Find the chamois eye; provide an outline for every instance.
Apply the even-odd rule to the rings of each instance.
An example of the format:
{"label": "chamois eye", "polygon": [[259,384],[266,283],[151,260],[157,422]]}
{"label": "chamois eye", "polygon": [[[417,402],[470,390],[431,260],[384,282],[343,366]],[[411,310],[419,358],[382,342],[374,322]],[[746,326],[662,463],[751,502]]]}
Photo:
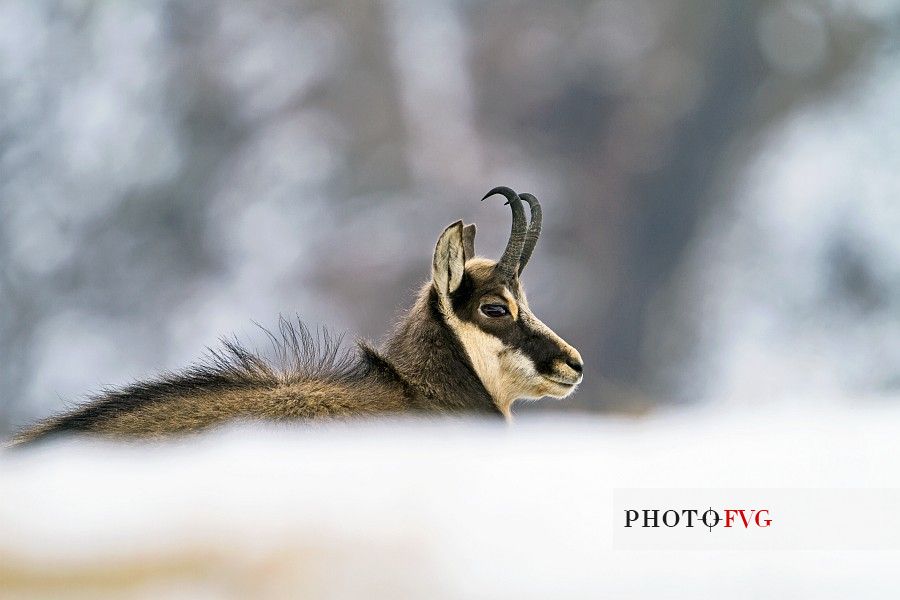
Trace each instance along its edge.
{"label": "chamois eye", "polygon": [[499,304],[485,304],[480,307],[481,312],[487,316],[492,318],[503,317],[509,315],[509,311],[506,306]]}

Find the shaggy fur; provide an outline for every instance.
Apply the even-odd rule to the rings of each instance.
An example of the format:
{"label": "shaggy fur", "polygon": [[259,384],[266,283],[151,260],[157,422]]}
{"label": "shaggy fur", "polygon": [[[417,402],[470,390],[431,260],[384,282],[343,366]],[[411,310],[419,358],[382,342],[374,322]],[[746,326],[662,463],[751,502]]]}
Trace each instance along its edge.
{"label": "shaggy fur", "polygon": [[[340,343],[324,333],[319,337],[313,336],[301,322],[280,321],[278,333],[270,333],[276,359],[269,361],[226,339],[221,350],[210,350],[208,358],[184,371],[102,393],[75,411],[50,419],[19,435],[13,443],[21,443],[66,433],[93,433],[127,437],[156,437],[197,431],[232,420],[273,421],[346,418],[371,415],[408,414],[446,414],[463,413],[500,414],[468,363],[460,344],[441,322],[432,318],[436,299],[429,285],[387,346],[392,360],[363,342],[359,343],[355,352],[341,350]],[[434,349],[423,358],[418,349],[424,346]]]}

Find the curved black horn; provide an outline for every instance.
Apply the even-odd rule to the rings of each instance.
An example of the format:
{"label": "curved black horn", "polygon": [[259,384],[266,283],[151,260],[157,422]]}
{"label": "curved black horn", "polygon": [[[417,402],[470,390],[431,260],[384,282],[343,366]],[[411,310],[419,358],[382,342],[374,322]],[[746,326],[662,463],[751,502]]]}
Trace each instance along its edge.
{"label": "curved black horn", "polygon": [[529,204],[531,216],[530,223],[527,231],[518,269],[519,275],[523,271],[535,247],[541,232],[542,226],[542,212],[540,204],[536,197],[528,193],[522,193],[520,198]]}
{"label": "curved black horn", "polygon": [[510,237],[505,250],[496,267],[507,281],[512,281],[517,275],[519,262],[526,239],[527,225],[524,209],[520,197],[511,189],[504,186],[498,186],[487,193],[481,201],[495,194],[500,194],[507,198],[507,202],[511,207],[513,216]]}

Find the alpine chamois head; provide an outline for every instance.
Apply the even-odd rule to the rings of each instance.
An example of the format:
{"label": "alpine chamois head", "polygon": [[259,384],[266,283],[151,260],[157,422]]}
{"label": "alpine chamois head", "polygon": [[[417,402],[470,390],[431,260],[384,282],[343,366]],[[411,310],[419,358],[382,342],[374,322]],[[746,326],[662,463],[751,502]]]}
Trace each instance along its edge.
{"label": "alpine chamois head", "polygon": [[[539,201],[531,194],[519,195],[508,187],[495,187],[482,200],[496,194],[504,195],[512,211],[512,226],[509,240],[500,259],[495,261],[475,256],[475,224],[465,225],[460,220],[447,227],[438,240],[433,258],[432,285],[438,297],[441,317],[460,341],[474,370],[500,410],[508,416],[511,403],[519,398],[567,397],[582,380],[583,363],[579,352],[563,340],[531,312],[520,278],[540,236],[542,215]],[[529,204],[532,221],[528,225],[522,200]]]}

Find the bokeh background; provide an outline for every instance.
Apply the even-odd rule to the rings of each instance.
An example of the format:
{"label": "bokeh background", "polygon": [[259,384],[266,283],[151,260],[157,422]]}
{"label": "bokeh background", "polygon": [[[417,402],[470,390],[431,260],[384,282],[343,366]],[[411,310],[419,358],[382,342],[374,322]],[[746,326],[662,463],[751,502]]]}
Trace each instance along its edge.
{"label": "bokeh background", "polygon": [[583,0],[567,2],[442,0],[427,1],[177,0],[147,2],[7,0],[0,3],[0,436],[99,389],[188,364],[225,334],[265,347],[254,321],[272,326],[280,313],[377,341],[428,274],[434,240],[447,224],[459,218],[479,224],[479,253],[498,256],[508,234],[510,214],[501,201],[478,203],[484,191],[500,183],[538,195],[545,207],[545,232],[524,277],[533,310],[584,354],[586,381],[575,398],[518,409],[646,414],[670,406],[817,405],[896,395],[900,386],[900,6],[898,0]]}

